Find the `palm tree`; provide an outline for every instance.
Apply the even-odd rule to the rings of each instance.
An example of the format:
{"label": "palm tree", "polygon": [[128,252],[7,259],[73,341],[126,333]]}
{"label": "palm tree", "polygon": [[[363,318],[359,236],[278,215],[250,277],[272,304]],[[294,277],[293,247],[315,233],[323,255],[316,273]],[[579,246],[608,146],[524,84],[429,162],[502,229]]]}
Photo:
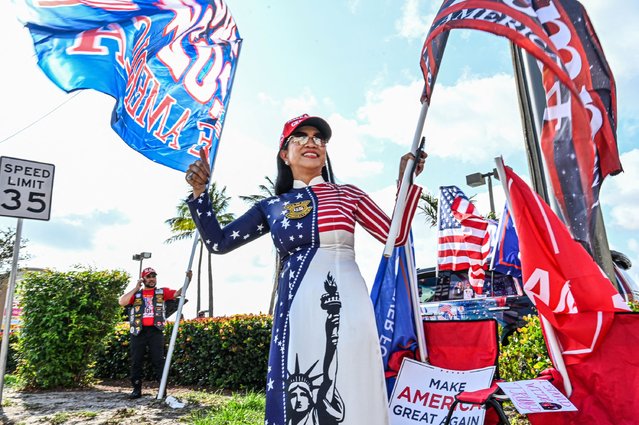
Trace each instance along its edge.
{"label": "palm tree", "polygon": [[[420,201],[421,201],[418,205],[418,210],[426,216],[426,222],[432,227],[437,226],[438,202],[438,197],[426,192],[422,192],[420,196]],[[496,213],[490,212],[483,218],[498,220]],[[475,194],[469,198],[470,202],[474,203],[476,201],[474,200]]]}
{"label": "palm tree", "polygon": [[418,205],[418,210],[426,216],[426,221],[431,227],[435,227],[437,224],[438,198],[431,194],[424,192],[420,196],[420,201],[421,201]]}
{"label": "palm tree", "polygon": [[[177,216],[166,220],[165,223],[169,225],[173,234],[170,238],[166,239],[164,243],[171,243],[192,237],[196,229],[186,202],[182,201],[177,207]],[[225,212],[228,207],[230,197],[226,196],[226,186],[219,190],[214,182],[210,184],[208,195],[219,223],[223,226],[234,220],[234,214]],[[198,271],[197,280],[197,301],[196,310],[198,314],[201,309],[201,268],[204,249],[202,238],[199,242]],[[209,317],[213,317],[213,287],[212,272],[211,255],[209,252],[208,257],[209,308],[208,309]]]}
{"label": "palm tree", "polygon": [[249,195],[244,196],[242,195],[239,196],[240,199],[252,205],[262,200],[275,196],[275,184],[272,179],[265,175],[264,178],[268,183],[267,185],[261,183],[258,187],[260,192],[259,194]]}
{"label": "palm tree", "polygon": [[[261,184],[258,186],[260,193],[258,194],[248,195],[244,196],[240,195],[239,198],[244,201],[252,205],[256,204],[262,200],[275,196],[275,184],[272,179],[265,175],[264,178],[267,182],[267,184]],[[273,312],[277,291],[278,277],[279,273],[280,261],[278,253],[276,251],[275,258],[275,263],[273,281],[273,286],[269,308],[269,314],[273,314]]]}

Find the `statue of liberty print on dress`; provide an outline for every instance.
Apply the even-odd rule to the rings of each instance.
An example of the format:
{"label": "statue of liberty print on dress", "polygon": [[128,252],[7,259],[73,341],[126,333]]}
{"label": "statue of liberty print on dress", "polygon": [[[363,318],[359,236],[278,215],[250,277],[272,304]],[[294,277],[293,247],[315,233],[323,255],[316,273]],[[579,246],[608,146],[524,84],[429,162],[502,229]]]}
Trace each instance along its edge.
{"label": "statue of liberty print on dress", "polygon": [[[343,421],[345,413],[345,407],[336,385],[337,365],[337,346],[339,338],[339,324],[341,304],[336,282],[329,272],[324,283],[325,293],[320,296],[320,307],[326,311],[325,331],[326,341],[322,373],[312,376],[313,371],[319,360],[316,360],[306,372],[302,373],[300,369],[298,356],[296,353],[295,369],[291,374],[290,370],[287,382],[289,425],[329,425],[338,424]],[[322,379],[321,383],[316,387],[315,381]]]}

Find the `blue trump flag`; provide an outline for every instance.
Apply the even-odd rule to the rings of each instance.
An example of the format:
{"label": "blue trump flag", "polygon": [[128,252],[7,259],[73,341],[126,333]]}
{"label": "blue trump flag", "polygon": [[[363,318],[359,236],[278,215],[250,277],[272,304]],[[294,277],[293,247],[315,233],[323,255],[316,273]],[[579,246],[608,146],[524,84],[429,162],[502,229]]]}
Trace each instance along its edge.
{"label": "blue trump flag", "polygon": [[491,269],[498,272],[520,278],[522,277],[521,264],[519,256],[519,240],[514,225],[514,223],[507,204],[506,204],[500,220],[492,254],[492,260]]}
{"label": "blue trump flag", "polygon": [[[407,255],[405,247],[395,247],[390,258],[382,257],[371,292],[371,300],[373,304],[386,379],[388,393],[390,397],[403,357],[415,358],[418,345],[414,322],[414,313],[412,307],[410,293],[410,269],[407,262]],[[410,255],[414,258],[411,234],[410,241]]]}
{"label": "blue trump flag", "polygon": [[111,127],[129,146],[155,162],[183,171],[198,157],[200,149],[208,150],[212,162],[216,153],[227,107],[241,43],[237,27],[223,0],[19,0],[15,2],[19,18],[30,31],[40,67],[55,84],[67,92],[82,89],[94,89],[114,97],[116,101],[111,120]]}

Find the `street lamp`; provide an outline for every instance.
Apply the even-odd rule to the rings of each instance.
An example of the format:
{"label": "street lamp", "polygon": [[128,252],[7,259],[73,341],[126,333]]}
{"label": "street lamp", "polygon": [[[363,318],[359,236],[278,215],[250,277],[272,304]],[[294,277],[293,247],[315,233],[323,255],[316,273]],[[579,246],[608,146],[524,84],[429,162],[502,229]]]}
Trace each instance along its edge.
{"label": "street lamp", "polygon": [[146,259],[151,258],[152,253],[148,252],[140,252],[142,253],[132,255],[132,259],[135,261],[139,261],[139,277],[141,277],[143,260]]}
{"label": "street lamp", "polygon": [[491,213],[495,214],[495,210],[494,203],[492,187],[492,179],[493,177],[498,180],[498,174],[496,169],[494,169],[490,172],[486,173],[474,173],[466,176],[467,184],[471,187],[477,187],[486,184],[486,177],[488,180],[488,188],[490,204],[490,209]]}

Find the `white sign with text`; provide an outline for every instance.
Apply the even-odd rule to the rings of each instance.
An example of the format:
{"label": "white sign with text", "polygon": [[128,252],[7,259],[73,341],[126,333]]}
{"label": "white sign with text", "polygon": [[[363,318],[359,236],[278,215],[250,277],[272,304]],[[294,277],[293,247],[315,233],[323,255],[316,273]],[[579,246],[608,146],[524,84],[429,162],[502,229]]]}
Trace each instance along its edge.
{"label": "white sign with text", "polygon": [[[464,391],[471,391],[483,389],[490,387],[495,371],[495,367],[490,367],[466,371],[447,370],[405,358],[400,369],[389,404],[391,424],[398,425],[433,424],[440,425],[445,419],[454,400],[454,396]],[[480,425],[484,423],[485,410],[480,406],[459,403],[455,410],[452,423],[471,425]]]}
{"label": "white sign with text", "polygon": [[533,413],[558,412],[567,411],[576,411],[577,409],[562,393],[547,380],[522,380],[524,381],[507,382],[497,383],[503,392],[508,396],[513,403],[517,411],[522,414]]}
{"label": "white sign with text", "polygon": [[9,157],[0,157],[0,216],[6,216],[31,219],[49,220],[50,216],[53,182],[55,165]]}

